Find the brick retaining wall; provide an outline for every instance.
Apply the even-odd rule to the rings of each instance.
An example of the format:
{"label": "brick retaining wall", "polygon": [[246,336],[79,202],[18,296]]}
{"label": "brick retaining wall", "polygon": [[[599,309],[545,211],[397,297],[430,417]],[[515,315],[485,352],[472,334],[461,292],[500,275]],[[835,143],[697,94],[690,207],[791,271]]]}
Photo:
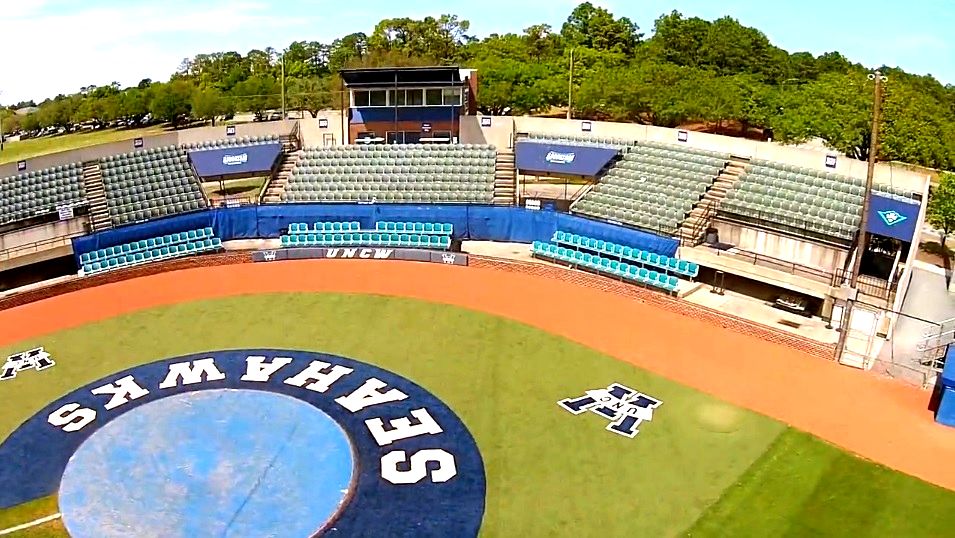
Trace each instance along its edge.
{"label": "brick retaining wall", "polygon": [[[590,273],[549,265],[473,255],[469,256],[471,266],[568,281],[586,287],[625,296],[644,303],[656,305],[669,311],[711,323],[733,331],[801,350],[811,355],[829,360],[833,358],[834,346],[815,341],[685,301],[662,293]],[[97,275],[79,278],[14,294],[0,299],[0,310],[7,309],[78,290],[169,271],[199,267],[245,263],[252,263],[251,252],[241,251],[188,257],[116,270]]]}
{"label": "brick retaining wall", "polygon": [[224,253],[193,256],[119,269],[95,275],[75,279],[25,291],[0,298],[0,310],[7,309],[59,295],[97,286],[170,271],[199,267],[245,263],[252,263],[250,252],[226,252]]}

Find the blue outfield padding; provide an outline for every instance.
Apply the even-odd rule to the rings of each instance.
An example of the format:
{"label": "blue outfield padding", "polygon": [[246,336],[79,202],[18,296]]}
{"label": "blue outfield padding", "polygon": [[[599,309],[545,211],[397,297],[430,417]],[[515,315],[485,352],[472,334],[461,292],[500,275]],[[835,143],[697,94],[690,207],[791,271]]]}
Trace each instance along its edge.
{"label": "blue outfield padding", "polygon": [[626,245],[646,251],[671,257],[675,255],[679,244],[678,240],[574,215],[549,211],[538,211],[515,207],[442,204],[285,204],[244,206],[236,208],[218,208],[174,216],[97,233],[71,240],[78,265],[82,254],[104,248],[158,236],[212,226],[216,237],[224,241],[239,239],[278,238],[287,233],[292,223],[339,222],[358,222],[362,230],[373,230],[378,221],[401,222],[437,222],[450,224],[453,230],[452,239],[528,243],[538,241],[549,242],[557,230]]}

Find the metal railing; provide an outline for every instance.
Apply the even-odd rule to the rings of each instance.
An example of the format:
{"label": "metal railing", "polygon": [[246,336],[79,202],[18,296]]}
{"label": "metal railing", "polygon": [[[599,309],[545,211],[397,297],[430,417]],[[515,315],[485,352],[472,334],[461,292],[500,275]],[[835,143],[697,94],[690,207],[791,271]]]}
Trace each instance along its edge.
{"label": "metal railing", "polygon": [[823,283],[831,285],[835,278],[835,273],[809,266],[745,250],[735,248],[731,251],[718,249],[713,249],[718,256],[726,256],[735,259],[742,259],[756,265],[773,269],[790,274],[814,280]]}
{"label": "metal railing", "polygon": [[0,250],[0,261],[7,261],[22,256],[41,252],[64,246],[70,245],[72,238],[86,235],[86,231],[63,236],[55,237],[20,245],[6,249]]}

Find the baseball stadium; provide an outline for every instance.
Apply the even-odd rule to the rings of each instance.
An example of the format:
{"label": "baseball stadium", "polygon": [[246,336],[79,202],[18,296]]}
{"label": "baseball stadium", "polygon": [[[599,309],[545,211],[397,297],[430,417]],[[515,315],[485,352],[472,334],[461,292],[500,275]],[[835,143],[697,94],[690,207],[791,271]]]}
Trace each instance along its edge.
{"label": "baseball stadium", "polygon": [[[946,298],[925,289],[918,259],[934,177],[914,167],[766,140],[592,117],[491,114],[481,106],[484,71],[461,64],[340,67],[340,103],[290,119],[283,94],[280,119],[180,127],[27,156],[0,163],[0,370],[0,537],[296,537],[952,536],[955,532],[955,360],[946,362],[954,324],[924,312]],[[885,75],[876,71],[862,88],[877,132]]]}

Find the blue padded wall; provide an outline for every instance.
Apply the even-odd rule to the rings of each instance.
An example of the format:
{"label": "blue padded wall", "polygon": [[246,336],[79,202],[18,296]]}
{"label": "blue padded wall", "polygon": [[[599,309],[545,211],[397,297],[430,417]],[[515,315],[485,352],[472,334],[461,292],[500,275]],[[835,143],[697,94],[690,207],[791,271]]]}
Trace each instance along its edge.
{"label": "blue padded wall", "polygon": [[364,229],[373,228],[376,221],[433,222],[451,223],[454,229],[453,239],[528,243],[550,240],[555,231],[559,230],[622,244],[669,256],[676,255],[678,240],[569,214],[512,207],[426,204],[278,204],[273,205],[220,208],[174,216],[111,230],[73,239],[73,248],[77,260],[84,253],[133,241],[210,226],[217,237],[224,241],[239,239],[276,238],[287,231],[289,224],[299,222],[312,223],[322,221],[359,221]]}

